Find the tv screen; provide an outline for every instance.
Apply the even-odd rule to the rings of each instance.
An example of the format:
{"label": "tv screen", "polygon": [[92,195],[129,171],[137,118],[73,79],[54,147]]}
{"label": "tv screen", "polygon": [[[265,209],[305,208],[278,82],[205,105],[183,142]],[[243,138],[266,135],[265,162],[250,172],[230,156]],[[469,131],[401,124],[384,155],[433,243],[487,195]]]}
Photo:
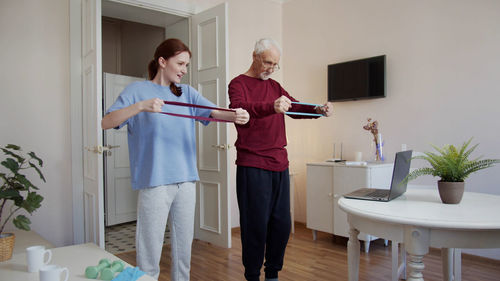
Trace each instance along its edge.
{"label": "tv screen", "polygon": [[338,63],[328,65],[328,101],[344,101],[375,98],[382,98],[386,96],[385,77],[385,55]]}

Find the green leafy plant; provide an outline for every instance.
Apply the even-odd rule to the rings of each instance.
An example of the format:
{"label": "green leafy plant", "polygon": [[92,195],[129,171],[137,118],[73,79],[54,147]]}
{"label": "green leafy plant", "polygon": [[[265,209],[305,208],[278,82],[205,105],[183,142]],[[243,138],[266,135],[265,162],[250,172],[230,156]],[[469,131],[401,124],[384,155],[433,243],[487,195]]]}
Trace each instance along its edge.
{"label": "green leafy plant", "polygon": [[441,148],[434,145],[431,146],[437,151],[437,153],[429,152],[424,152],[424,155],[415,156],[413,159],[422,159],[427,161],[431,167],[420,168],[413,171],[407,176],[406,181],[409,181],[423,175],[430,175],[440,177],[442,182],[462,182],[471,174],[477,171],[491,167],[495,164],[500,162],[500,159],[483,159],[477,158],[472,160],[468,160],[470,155],[478,145],[478,143],[469,148],[472,138],[458,148],[452,145],[446,145]]}
{"label": "green leafy plant", "polygon": [[[43,197],[35,191],[39,189],[28,179],[24,173],[33,170],[37,173],[42,181],[45,182],[45,179],[40,169],[43,165],[43,161],[33,152],[29,152],[25,156],[20,146],[9,144],[4,147],[0,147],[6,157],[0,164],[7,169],[7,172],[0,171],[0,233],[2,233],[7,223],[12,217],[16,213],[22,209],[26,210],[30,215],[42,205]],[[13,219],[14,225],[20,229],[28,231],[31,223],[30,219],[23,215],[19,215]],[[10,200],[13,203],[8,210],[7,204]]]}

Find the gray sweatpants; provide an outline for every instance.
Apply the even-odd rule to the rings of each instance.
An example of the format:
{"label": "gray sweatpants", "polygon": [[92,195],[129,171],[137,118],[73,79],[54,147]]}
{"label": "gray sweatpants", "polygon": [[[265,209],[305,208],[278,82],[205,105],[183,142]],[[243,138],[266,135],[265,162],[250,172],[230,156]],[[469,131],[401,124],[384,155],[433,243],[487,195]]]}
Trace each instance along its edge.
{"label": "gray sweatpants", "polygon": [[160,271],[159,266],[164,239],[164,234],[168,217],[171,234],[171,281],[188,281],[190,277],[191,250],[194,231],[194,217],[196,197],[196,186],[194,182],[185,182],[183,183],[149,188],[140,190],[138,195],[137,218],[136,244],[137,252],[137,263],[140,269],[149,275],[158,279]]}

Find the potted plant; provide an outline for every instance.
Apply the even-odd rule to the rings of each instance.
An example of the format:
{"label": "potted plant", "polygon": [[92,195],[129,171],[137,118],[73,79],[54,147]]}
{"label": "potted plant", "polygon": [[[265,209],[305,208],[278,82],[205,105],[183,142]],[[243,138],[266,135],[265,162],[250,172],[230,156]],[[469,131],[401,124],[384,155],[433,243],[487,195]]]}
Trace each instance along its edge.
{"label": "potted plant", "polygon": [[440,148],[432,144],[437,153],[429,152],[424,152],[424,155],[415,156],[413,159],[422,159],[427,161],[431,167],[420,168],[413,171],[407,176],[406,180],[409,181],[423,175],[430,175],[439,177],[438,186],[440,197],[443,203],[448,204],[456,204],[460,203],[464,191],[465,179],[474,172],[491,167],[495,164],[500,162],[500,159],[483,159],[477,158],[469,161],[470,155],[479,144],[469,147],[472,137],[459,148],[452,145],[446,145]]}
{"label": "potted plant", "polygon": [[[20,146],[9,144],[4,147],[0,147],[6,159],[0,162],[4,169],[0,169],[0,262],[11,258],[15,237],[13,233],[4,233],[4,229],[7,223],[16,213],[22,209],[31,214],[40,207],[43,197],[35,191],[39,189],[29,180],[24,173],[34,171],[44,183],[45,179],[40,169],[43,165],[43,161],[33,152],[30,152],[25,155],[22,151]],[[21,214],[12,219],[13,223],[18,229],[29,231],[31,222],[29,218]]]}

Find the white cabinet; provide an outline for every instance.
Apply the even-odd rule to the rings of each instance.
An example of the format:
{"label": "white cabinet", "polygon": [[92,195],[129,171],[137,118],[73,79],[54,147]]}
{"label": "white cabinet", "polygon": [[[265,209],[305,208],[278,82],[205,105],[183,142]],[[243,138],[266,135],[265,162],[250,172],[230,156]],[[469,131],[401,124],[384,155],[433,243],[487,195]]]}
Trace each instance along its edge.
{"label": "white cabinet", "polygon": [[[321,231],[344,237],[348,237],[349,226],[347,220],[347,215],[338,206],[338,200],[342,195],[360,188],[366,187],[373,188],[384,188],[389,189],[392,175],[393,163],[375,164],[370,164],[363,166],[346,165],[341,163],[325,162],[319,163],[307,163],[307,228],[312,229],[314,240],[316,236],[316,231]],[[360,232],[359,239],[365,241],[365,252],[369,247],[369,241],[373,240],[378,238]]]}
{"label": "white cabinet", "polygon": [[307,228],[321,231],[329,233],[334,233],[333,228],[333,166],[326,166],[310,164],[307,164],[307,177],[306,218]]}

